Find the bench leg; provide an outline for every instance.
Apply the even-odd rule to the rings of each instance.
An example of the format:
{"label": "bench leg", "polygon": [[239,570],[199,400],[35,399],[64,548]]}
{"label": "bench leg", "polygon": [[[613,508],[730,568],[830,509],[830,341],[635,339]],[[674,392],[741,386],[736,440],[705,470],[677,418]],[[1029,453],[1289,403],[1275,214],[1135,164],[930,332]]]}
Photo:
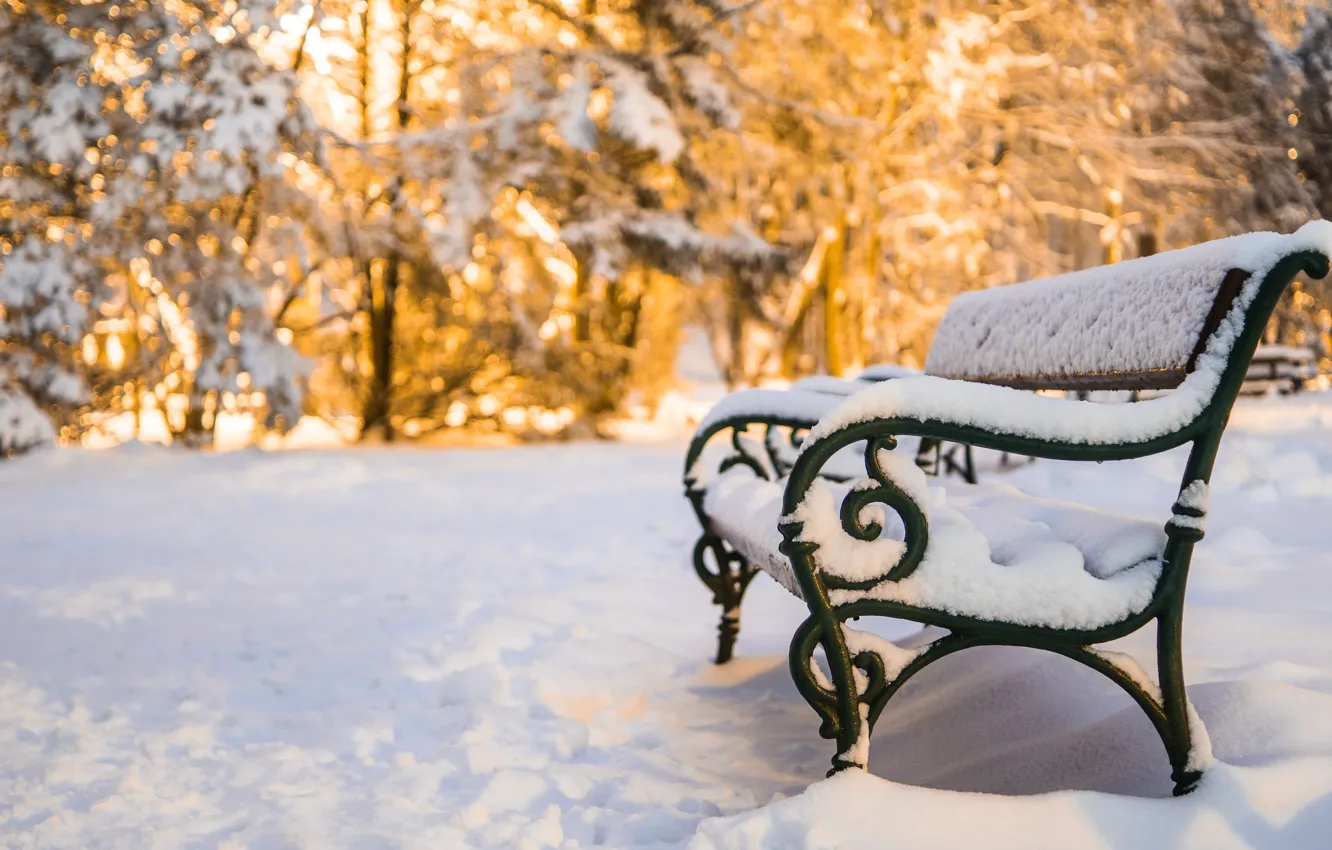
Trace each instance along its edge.
{"label": "bench leg", "polygon": [[935,438],[923,437],[920,442],[914,464],[928,475],[937,476],[943,472],[941,461],[942,453],[942,442]]}
{"label": "bench leg", "polygon": [[[810,617],[798,628],[791,645],[789,663],[797,689],[823,721],[819,731],[822,738],[836,740],[837,747],[828,776],[849,768],[867,768],[872,730],[886,704],[905,682],[934,661],[983,642],[974,635],[958,632],[950,633],[922,647],[906,649],[879,637],[850,628],[823,610],[813,610]],[[826,674],[816,665],[813,653],[821,645],[829,668]]]}
{"label": "bench leg", "polygon": [[1158,619],[1157,629],[1158,677],[1168,733],[1166,746],[1171,764],[1175,796],[1181,796],[1193,791],[1202,776],[1202,764],[1210,759],[1210,743],[1187,698],[1182,668],[1182,606],[1174,602]]}
{"label": "bench leg", "polygon": [[[879,646],[866,646],[863,638],[848,646],[848,630],[815,612],[797,631],[791,644],[790,665],[797,689],[822,718],[821,737],[836,739],[838,747],[829,775],[851,767],[867,767],[870,732],[886,704],[907,680],[931,663],[960,650],[979,645],[1029,646],[1055,652],[1104,674],[1134,698],[1155,726],[1170,759],[1175,796],[1189,794],[1197,785],[1210,758],[1210,746],[1204,729],[1188,702],[1184,687],[1180,647],[1180,613],[1176,606],[1161,616],[1158,626],[1158,688],[1131,657],[1087,646],[1010,642],[1002,638],[954,631],[917,650],[886,647],[876,639],[870,640]],[[812,653],[821,644],[828,660],[830,677],[817,669]]]}
{"label": "bench leg", "polygon": [[[956,475],[968,484],[977,483],[973,457],[973,448],[968,444],[951,443],[945,449],[943,441],[927,437],[922,440],[915,459],[915,464],[928,475],[943,477],[950,473]],[[959,451],[962,455],[962,461],[956,459]]]}
{"label": "bench leg", "polygon": [[[947,451],[943,453],[942,459],[947,472],[955,474],[965,482],[971,484],[977,483],[974,465],[973,450],[971,444],[952,444]],[[964,458],[960,464],[957,460],[956,456],[960,450]]]}
{"label": "bench leg", "polygon": [[1179,796],[1192,792],[1203,775],[1202,770],[1211,757],[1206,732],[1186,699],[1179,651],[1178,632],[1171,630],[1163,614],[1158,623],[1158,677],[1156,682],[1130,655],[1088,646],[1067,645],[1042,647],[1063,655],[1101,673],[1118,685],[1137,702],[1154,726],[1163,744],[1172,768],[1175,795]]}
{"label": "bench leg", "polygon": [[[694,567],[701,580],[712,591],[714,603],[723,607],[718,630],[718,647],[715,663],[723,664],[731,660],[740,625],[740,607],[745,591],[757,572],[743,557],[717,536],[703,534],[696,544],[693,556]],[[716,566],[709,566],[709,560]]]}
{"label": "bench leg", "polygon": [[[853,660],[847,646],[841,623],[830,616],[831,612],[824,606],[811,606],[811,614],[797,630],[790,646],[789,665],[797,689],[822,720],[819,733],[822,738],[836,740],[837,747],[828,776],[850,767],[866,768],[869,738],[868,713],[862,713],[861,701],[853,669]],[[815,660],[814,651],[822,646],[831,675],[824,674]]]}

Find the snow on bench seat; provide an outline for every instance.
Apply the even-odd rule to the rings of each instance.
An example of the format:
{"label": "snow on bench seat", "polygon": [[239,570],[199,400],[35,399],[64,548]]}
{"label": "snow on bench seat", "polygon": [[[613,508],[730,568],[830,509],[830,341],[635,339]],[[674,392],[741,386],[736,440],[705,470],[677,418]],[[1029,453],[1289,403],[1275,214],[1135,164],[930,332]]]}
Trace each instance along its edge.
{"label": "snow on bench seat", "polygon": [[844,396],[853,394],[866,386],[864,382],[857,380],[848,380],[825,375],[816,375],[799,379],[792,383],[790,389],[796,391],[805,391],[840,396]]}
{"label": "snow on bench seat", "polygon": [[[1167,536],[1160,524],[1102,512],[1081,505],[1031,497],[1007,485],[949,483],[930,487],[920,471],[910,487],[928,491],[929,537],[924,557],[914,572],[902,581],[885,581],[866,591],[832,591],[835,604],[862,598],[888,600],[961,615],[1025,625],[1089,629],[1116,622],[1140,611],[1152,600]],[[788,558],[779,551],[781,500],[786,481],[770,482],[741,467],[721,475],[709,488],[703,505],[716,530],[748,560],[798,597],[803,595]],[[841,575],[849,568],[873,575],[876,564],[892,565],[902,553],[904,530],[896,515],[877,516],[885,531],[876,541],[864,542],[840,534],[840,504],[852,485],[820,481],[821,493],[813,493],[814,525],[835,525],[830,535],[820,535],[819,569]],[[914,466],[900,463],[896,467],[909,475]]]}

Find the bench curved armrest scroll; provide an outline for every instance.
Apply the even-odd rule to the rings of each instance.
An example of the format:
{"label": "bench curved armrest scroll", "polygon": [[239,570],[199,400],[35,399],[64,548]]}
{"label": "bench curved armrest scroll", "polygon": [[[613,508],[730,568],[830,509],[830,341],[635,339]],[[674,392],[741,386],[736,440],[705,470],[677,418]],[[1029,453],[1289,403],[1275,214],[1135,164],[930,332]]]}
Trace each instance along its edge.
{"label": "bench curved armrest scroll", "polygon": [[855,442],[844,434],[853,430],[859,440],[874,434],[911,435],[936,438],[1040,457],[1105,460],[1143,456],[1181,444],[1193,434],[1217,387],[1214,373],[1195,373],[1169,395],[1128,404],[1110,404],[1040,395],[999,385],[925,376],[873,385],[854,395],[819,420],[806,441],[805,452],[832,438],[840,446]]}
{"label": "bench curved armrest scroll", "polygon": [[[824,417],[811,431],[790,474],[783,494],[782,529],[786,550],[801,582],[820,582],[825,589],[864,590],[886,581],[898,581],[910,575],[923,559],[928,536],[929,493],[922,474],[911,459],[892,451],[901,435],[931,437],[1036,456],[1096,460],[1135,457],[1162,451],[1191,439],[1207,422],[1200,417],[1215,384],[1135,404],[1113,405],[1036,395],[1000,386],[928,377],[902,379],[864,389]],[[839,508],[833,505],[821,475],[827,462],[842,449],[864,442],[866,477],[847,494]],[[878,551],[857,550],[879,540],[883,525],[867,511],[876,504],[897,514],[903,524],[903,542],[880,542]]]}
{"label": "bench curved armrest scroll", "polygon": [[[795,506],[783,512],[780,527],[784,542],[781,549],[790,559],[807,599],[820,593],[819,583],[823,590],[867,590],[883,582],[905,579],[916,569],[924,555],[928,537],[929,494],[924,475],[911,458],[893,452],[897,444],[895,437],[884,433],[864,439],[864,462],[866,475],[847,492],[840,505],[815,471]],[[888,516],[883,511],[895,512],[901,523],[902,539],[881,538]],[[787,495],[792,491],[788,480]]]}
{"label": "bench curved armrest scroll", "polygon": [[[741,434],[751,425],[768,426],[769,432],[764,445],[769,461],[775,466],[779,465],[772,439],[772,428],[784,427],[796,432],[806,431],[814,426],[844,398],[811,391],[787,390],[749,389],[730,394],[716,404],[703,420],[691,441],[686,457],[684,475],[686,486],[692,490],[706,479],[705,471],[697,467],[704,449],[714,436],[729,429],[736,452],[733,458],[747,457],[740,443]],[[751,457],[752,462],[744,460],[735,461],[750,466],[763,477],[768,477],[766,471],[754,467],[763,465]]]}

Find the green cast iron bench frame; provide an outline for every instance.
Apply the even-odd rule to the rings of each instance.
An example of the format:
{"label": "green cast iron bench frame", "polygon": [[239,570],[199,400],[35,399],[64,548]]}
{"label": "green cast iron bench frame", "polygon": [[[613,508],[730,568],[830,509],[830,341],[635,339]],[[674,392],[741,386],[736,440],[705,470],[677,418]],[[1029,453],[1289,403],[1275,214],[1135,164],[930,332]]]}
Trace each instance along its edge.
{"label": "green cast iron bench frame", "polygon": [[[1166,433],[1139,441],[1100,443],[1041,439],[939,419],[902,416],[859,421],[806,441],[787,478],[782,502],[781,553],[788,557],[810,613],[792,638],[788,662],[797,688],[821,719],[820,735],[838,743],[830,772],[865,766],[870,731],[891,697],[916,673],[935,661],[966,648],[985,645],[1028,647],[1054,652],[1102,673],[1122,688],[1146,713],[1166,748],[1176,795],[1190,792],[1202,776],[1200,765],[1190,763],[1193,735],[1183,676],[1181,641],[1186,582],[1194,545],[1202,538],[1203,512],[1187,491],[1196,482],[1208,482],[1228,418],[1268,319],[1285,288],[1301,272],[1320,279],[1329,273],[1328,251],[1308,249],[1285,254],[1267,271],[1246,311],[1238,315],[1243,327],[1230,349],[1214,393],[1194,418]],[[878,537],[879,527],[861,520],[860,509],[875,502],[899,513],[905,528],[905,555],[875,582],[894,582],[909,576],[922,559],[928,534],[928,517],[880,470],[877,455],[905,434],[1040,458],[1095,462],[1140,458],[1191,444],[1178,496],[1165,526],[1166,538],[1159,577],[1149,605],[1120,621],[1093,628],[1057,628],[987,620],[880,599],[856,599],[836,605],[829,592],[857,588],[846,579],[819,571],[813,558],[819,544],[801,539],[802,523],[793,519],[830,458],[851,446],[864,445],[868,486],[854,491],[841,508],[844,533],[864,541]],[[752,425],[806,429],[808,422],[781,416],[742,416],[709,423],[692,440],[685,463],[686,493],[704,530],[693,549],[694,567],[723,609],[719,663],[728,659],[738,627],[739,603],[757,570],[715,530],[703,507],[706,484],[699,484],[695,468],[709,439],[731,430],[733,450],[718,471],[743,463],[760,475],[768,474],[747,455],[741,433]],[[1057,375],[1042,380],[990,378],[984,380],[1017,390],[1047,388],[1068,390],[1170,388],[1180,385],[1233,306],[1251,273],[1234,268],[1225,275],[1188,366],[1171,371],[1126,375]],[[891,676],[878,653],[848,648],[843,623],[863,616],[884,616],[948,630]],[[1117,664],[1093,646],[1126,636],[1156,622],[1157,686]],[[822,646],[829,675],[815,669],[814,651]]]}
{"label": "green cast iron bench frame", "polygon": [[[764,478],[774,473],[780,477],[790,473],[795,463],[787,459],[788,453],[798,450],[805,436],[819,422],[815,417],[790,415],[774,416],[745,411],[696,436],[690,450],[691,463],[696,461],[706,443],[718,432],[730,429],[732,454],[722,462],[719,471],[723,472],[737,465],[744,465]],[[692,557],[696,573],[713,594],[713,603],[723,607],[718,629],[717,665],[731,661],[739,631],[739,610],[748,586],[760,570],[750,565],[719,536],[704,534],[696,544]],[[972,445],[924,437],[919,446],[915,462],[928,474],[938,477],[952,474],[972,485],[977,481]],[[686,492],[700,521],[707,528],[702,502],[704,490],[690,485],[687,465]],[[751,427],[763,428],[761,452],[744,436]],[[894,377],[870,377],[868,373],[856,379],[856,383],[867,385]],[[843,481],[842,476],[825,472],[822,477]],[[708,567],[709,554],[715,567]]]}

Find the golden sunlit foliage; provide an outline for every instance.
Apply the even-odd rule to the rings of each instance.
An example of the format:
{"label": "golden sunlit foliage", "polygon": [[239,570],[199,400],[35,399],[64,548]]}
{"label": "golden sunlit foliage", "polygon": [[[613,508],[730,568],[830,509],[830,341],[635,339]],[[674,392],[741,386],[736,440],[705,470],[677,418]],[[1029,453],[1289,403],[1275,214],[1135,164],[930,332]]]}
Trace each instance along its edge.
{"label": "golden sunlit foliage", "polygon": [[[188,0],[70,3],[8,0],[0,8],[0,143],[0,395],[51,415],[71,436],[119,409],[167,409],[179,438],[205,443],[219,410],[252,411],[272,428],[292,424],[302,411],[357,422],[362,434],[417,437],[462,426],[527,435],[590,432],[605,415],[652,404],[669,386],[683,324],[703,325],[726,382],[740,384],[893,360],[918,366],[941,312],[956,292],[1134,256],[1242,230],[1291,227],[1318,210],[1332,191],[1322,168],[1332,50],[1324,4],[1238,0],[1083,0],[957,0]],[[1331,319],[1323,290],[1295,288],[1272,332],[1286,341],[1322,344]]]}

